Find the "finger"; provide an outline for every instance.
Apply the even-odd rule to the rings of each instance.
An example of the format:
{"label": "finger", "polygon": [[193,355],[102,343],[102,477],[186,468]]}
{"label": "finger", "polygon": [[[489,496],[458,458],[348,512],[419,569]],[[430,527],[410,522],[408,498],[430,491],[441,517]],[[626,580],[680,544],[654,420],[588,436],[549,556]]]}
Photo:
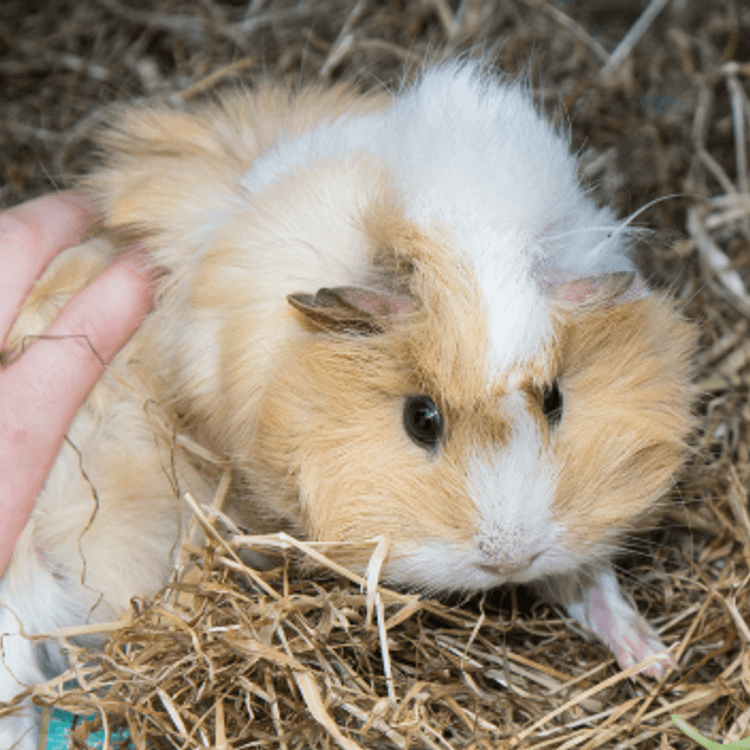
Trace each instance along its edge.
{"label": "finger", "polygon": [[18,206],[0,214],[0,349],[18,312],[36,279],[52,258],[64,248],[79,243],[85,235],[88,228],[97,217],[93,203],[81,195],[73,193],[60,193],[39,198]]}
{"label": "finger", "polygon": [[153,284],[149,275],[139,269],[137,262],[131,258],[117,261],[109,267],[90,285],[69,300],[45,334],[31,345],[21,357],[0,373],[0,476],[15,486],[15,496],[32,503],[42,487],[73,417],[103,369],[103,362],[108,362],[131,335],[149,309]]}

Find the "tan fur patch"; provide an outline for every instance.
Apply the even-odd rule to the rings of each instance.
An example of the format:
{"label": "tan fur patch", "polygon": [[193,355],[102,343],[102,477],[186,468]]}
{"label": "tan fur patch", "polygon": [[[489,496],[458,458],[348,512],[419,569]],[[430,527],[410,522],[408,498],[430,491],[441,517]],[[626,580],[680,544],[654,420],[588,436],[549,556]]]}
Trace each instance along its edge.
{"label": "tan fur patch", "polygon": [[562,330],[562,361],[559,375],[565,402],[565,413],[554,442],[560,477],[554,514],[567,525],[566,544],[573,549],[614,540],[622,531],[633,527],[668,489],[686,454],[685,440],[693,427],[692,406],[694,390],[690,380],[695,329],[677,315],[672,303],[656,295],[640,300],[570,315]]}

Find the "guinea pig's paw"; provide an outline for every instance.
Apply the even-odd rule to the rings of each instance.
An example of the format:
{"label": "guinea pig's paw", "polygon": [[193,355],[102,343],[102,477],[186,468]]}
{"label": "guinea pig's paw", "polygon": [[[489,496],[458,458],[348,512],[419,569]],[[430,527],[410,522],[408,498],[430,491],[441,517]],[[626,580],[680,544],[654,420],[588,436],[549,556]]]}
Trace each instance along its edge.
{"label": "guinea pig's paw", "polygon": [[[593,622],[593,629],[608,645],[622,670],[640,663],[647,657],[667,651],[653,628],[639,615],[631,609],[631,617],[618,619],[614,624],[610,621],[604,622]],[[675,668],[677,665],[671,657],[666,657],[648,666],[641,674],[657,679],[663,675],[667,668]]]}
{"label": "guinea pig's paw", "polygon": [[[598,575],[593,586],[585,590],[582,601],[569,604],[567,608],[570,614],[591,629],[611,650],[621,668],[626,669],[635,665],[649,657],[667,651],[654,629],[634,609],[623,596],[613,572],[609,570]],[[647,667],[640,673],[658,679],[669,668],[676,668],[677,664],[670,656],[665,657]]]}

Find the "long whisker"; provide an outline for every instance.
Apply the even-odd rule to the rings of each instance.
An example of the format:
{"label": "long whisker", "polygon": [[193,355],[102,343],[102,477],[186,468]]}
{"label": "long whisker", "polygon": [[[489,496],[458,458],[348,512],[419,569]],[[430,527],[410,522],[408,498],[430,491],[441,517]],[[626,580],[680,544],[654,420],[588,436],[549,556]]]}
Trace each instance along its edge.
{"label": "long whisker", "polygon": [[689,194],[679,193],[675,193],[656,198],[642,206],[621,221],[614,225],[607,225],[593,226],[565,231],[554,235],[547,235],[544,239],[551,240],[555,240],[578,234],[589,233],[612,232],[606,238],[593,248],[592,253],[600,248],[607,242],[627,231],[646,234],[652,231],[646,227],[634,227],[630,226],[635,219],[650,208],[659,203],[670,199],[682,197],[690,197]]}

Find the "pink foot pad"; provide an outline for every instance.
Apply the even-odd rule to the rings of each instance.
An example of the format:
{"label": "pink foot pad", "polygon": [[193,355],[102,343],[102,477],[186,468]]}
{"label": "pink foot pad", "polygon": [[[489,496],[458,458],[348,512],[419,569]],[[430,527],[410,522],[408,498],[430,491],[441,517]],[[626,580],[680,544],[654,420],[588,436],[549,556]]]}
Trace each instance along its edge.
{"label": "pink foot pad", "polygon": [[[643,619],[623,597],[613,571],[606,571],[598,576],[594,585],[585,591],[583,601],[572,604],[567,607],[569,614],[591,629],[611,650],[621,668],[626,669],[642,661],[647,657],[666,651],[654,629]],[[641,673],[654,678],[660,678],[668,668],[676,668],[677,664],[671,657],[666,656],[661,660],[651,665]]]}

